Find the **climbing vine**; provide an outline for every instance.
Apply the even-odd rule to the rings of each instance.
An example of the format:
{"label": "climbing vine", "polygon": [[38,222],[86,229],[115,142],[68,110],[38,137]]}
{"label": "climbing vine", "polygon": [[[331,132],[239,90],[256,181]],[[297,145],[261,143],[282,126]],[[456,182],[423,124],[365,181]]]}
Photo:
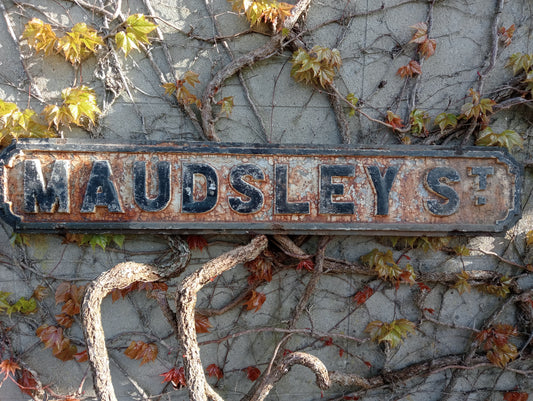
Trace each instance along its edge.
{"label": "climbing vine", "polygon": [[[525,197],[525,220],[504,239],[408,237],[377,238],[269,235],[224,237],[195,235],[144,237],[105,233],[52,236],[21,235],[3,230],[4,246],[0,248],[1,277],[12,275],[18,283],[16,290],[0,281],[0,386],[39,400],[115,399],[120,387],[142,399],[232,399],[259,400],[285,393],[292,398],[344,400],[425,397],[425,392],[439,392],[440,399],[467,398],[476,392],[503,400],[528,400],[533,372],[533,298],[531,253],[533,231],[527,216],[531,209],[528,192]],[[210,23],[207,31],[197,19],[188,27],[169,20],[147,0],[136,6],[115,1],[71,1],[64,20],[45,9],[24,3],[1,2],[10,37],[20,52],[26,82],[0,101],[0,147],[14,139],[102,135],[114,109],[127,105],[144,139],[229,140],[245,108],[255,128],[239,128],[250,135],[246,140],[282,141],[274,135],[277,90],[285,92],[281,101],[297,101],[297,94],[308,96],[301,112],[317,103],[321,115],[331,114],[342,143],[377,143],[500,146],[516,153],[529,168],[529,129],[518,123],[502,127],[501,115],[519,115],[530,124],[533,93],[533,55],[528,47],[530,21],[500,21],[513,15],[504,1],[496,1],[484,37],[486,58],[472,76],[459,71],[464,91],[444,103],[424,104],[421,86],[442,76],[431,76],[434,61],[453,38],[452,33],[438,34],[435,14],[447,12],[445,2],[404,1],[362,11],[354,1],[331,6],[304,0],[288,3],[269,0],[206,2],[203,17]],[[361,21],[393,15],[404,7],[426,11],[426,20],[405,24],[354,51],[342,41],[353,31],[363,31]],[[386,52],[391,66],[369,95],[364,78],[360,87],[353,82],[355,59],[367,69],[383,40],[395,42]],[[29,63],[66,64],[71,73],[65,86],[43,95]],[[157,134],[154,126],[171,115],[179,115],[181,125],[192,131],[191,138]],[[269,93],[258,96],[253,74],[262,75],[272,63],[278,66]],[[72,370],[75,384],[60,381],[30,357],[36,352],[60,371]],[[124,313],[139,317],[135,328],[117,327],[109,316]],[[144,105],[158,101],[165,113],[147,123]],[[393,84],[382,105],[373,104],[373,96]],[[176,34],[186,42],[177,52],[170,40]],[[270,129],[264,111],[270,94]],[[42,254],[43,243],[54,249],[52,256]],[[496,68],[505,79],[489,81]],[[187,61],[180,59],[193,48],[197,53]],[[3,75],[2,89],[14,86]],[[119,373],[129,384],[112,379]],[[297,126],[298,111],[290,114]],[[150,90],[142,79],[150,76]],[[330,20],[319,14],[327,9]]]}

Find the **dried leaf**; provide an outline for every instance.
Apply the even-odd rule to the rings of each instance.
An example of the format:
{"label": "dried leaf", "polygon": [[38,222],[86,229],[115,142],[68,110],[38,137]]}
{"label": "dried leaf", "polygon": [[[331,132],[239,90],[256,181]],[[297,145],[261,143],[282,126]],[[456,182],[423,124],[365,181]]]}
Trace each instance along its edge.
{"label": "dried leaf", "polygon": [[14,361],[10,359],[4,359],[0,364],[0,374],[4,374],[6,377],[9,376],[13,377],[16,371],[21,369],[19,365]]}
{"label": "dried leaf", "polygon": [[77,362],[81,363],[89,361],[88,360],[88,352],[89,351],[85,350],[74,354],[74,358]]}
{"label": "dried leaf", "polygon": [[421,74],[422,72],[420,64],[415,60],[411,60],[407,65],[400,67],[397,71],[397,75],[400,75],[401,78],[409,77],[413,77],[415,75]]}
{"label": "dried leaf", "polygon": [[55,315],[56,320],[58,324],[65,328],[70,328],[72,325],[74,321],[74,320],[71,315],[69,315],[65,313],[60,313],[62,314]]}
{"label": "dried leaf", "polygon": [[222,369],[215,364],[210,364],[206,369],[207,372],[209,377],[216,377],[218,381],[219,380],[222,379],[224,375]]}
{"label": "dried leaf", "polygon": [[195,315],[195,323],[196,333],[198,334],[205,333],[209,333],[209,328],[213,327],[212,326],[209,321],[207,316],[197,313]]}
{"label": "dried leaf", "polygon": [[63,361],[66,361],[74,359],[74,355],[77,353],[77,348],[75,345],[71,344],[69,338],[63,338],[61,342],[55,345],[52,349],[53,355],[57,358]]}
{"label": "dried leaf", "polygon": [[409,27],[412,28],[416,30],[410,42],[408,43],[416,43],[420,44],[425,42],[428,39],[427,36],[428,25],[424,22],[420,22],[416,24]]}
{"label": "dried leaf", "polygon": [[141,366],[145,363],[152,362],[156,359],[158,352],[158,348],[156,344],[152,343],[146,343],[142,341],[132,341],[129,346],[124,352],[125,355],[132,359],[141,360]]}
{"label": "dried leaf", "polygon": [[428,58],[432,56],[435,52],[436,48],[436,41],[433,39],[428,39],[419,45],[418,50],[421,56],[427,59]]}
{"label": "dried leaf", "polygon": [[251,283],[264,280],[268,282],[272,281],[272,262],[263,255],[259,255],[258,257],[253,260],[249,262],[245,263],[245,267],[249,270],[251,274],[248,279],[249,283]]}
{"label": "dried leaf", "polygon": [[246,310],[254,310],[254,312],[257,312],[262,306],[266,299],[266,295],[262,293],[252,290],[252,293],[250,297],[244,304],[246,306]]}
{"label": "dried leaf", "polygon": [[242,370],[245,371],[249,380],[253,382],[254,381],[258,379],[261,373],[259,369],[257,367],[253,366],[249,366],[246,368]]}
{"label": "dried leaf", "polygon": [[388,110],[387,113],[387,122],[391,125],[394,130],[398,130],[404,127],[404,125],[400,116],[396,114],[395,115],[392,111]]}
{"label": "dried leaf", "polygon": [[26,369],[22,369],[21,373],[19,378],[17,378],[17,382],[21,391],[33,398],[37,389],[38,384],[33,375],[30,371]]}
{"label": "dried leaf", "polygon": [[39,326],[36,331],[36,334],[44,344],[45,348],[49,348],[59,346],[63,339],[63,329],[59,327],[46,325]]}

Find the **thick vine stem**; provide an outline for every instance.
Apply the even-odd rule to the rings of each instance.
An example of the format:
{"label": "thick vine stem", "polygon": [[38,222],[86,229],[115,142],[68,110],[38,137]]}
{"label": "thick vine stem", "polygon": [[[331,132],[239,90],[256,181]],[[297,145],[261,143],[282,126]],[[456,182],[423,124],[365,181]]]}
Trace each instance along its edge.
{"label": "thick vine stem", "polygon": [[278,366],[274,368],[271,374],[267,375],[266,380],[260,381],[253,390],[248,394],[253,393],[251,397],[244,397],[242,401],[262,401],[266,398],[273,387],[282,377],[288,373],[293,365],[298,364],[306,367],[312,370],[316,377],[316,385],[322,390],[328,389],[330,385],[330,381],[327,369],[320,359],[312,355],[301,352],[294,352],[284,356]]}
{"label": "thick vine stem", "polygon": [[197,339],[195,325],[195,310],[197,295],[201,288],[217,276],[229,270],[239,263],[243,263],[254,259],[266,249],[269,240],[264,236],[258,236],[248,244],[237,248],[225,253],[203,265],[200,269],[183,279],[176,291],[176,314],[178,322],[179,342],[182,348],[186,380],[190,399],[197,401],[205,401],[208,397],[212,399],[219,399],[214,394],[214,390],[208,388],[200,357],[200,351]]}
{"label": "thick vine stem", "polygon": [[103,273],[88,286],[82,305],[82,317],[84,334],[88,351],[89,361],[93,375],[94,387],[99,401],[117,401],[112,383],[109,364],[109,360],[101,317],[101,303],[105,296],[114,289],[122,289],[137,281],[152,282],[174,275],[177,271],[181,271],[183,267],[181,264],[173,264],[171,268],[154,266],[146,264],[131,262],[124,262]]}
{"label": "thick vine stem", "polygon": [[[224,81],[240,71],[246,66],[250,66],[259,61],[269,58],[282,48],[283,36],[280,31],[272,37],[269,42],[258,48],[232,61],[216,73],[205,89],[202,98],[201,118],[204,134],[210,141],[221,141],[215,131],[215,122],[212,111],[212,103],[215,95],[222,85]],[[300,0],[294,7],[291,15],[284,20],[283,27],[284,30],[292,30],[297,21],[310,5],[311,0]]]}

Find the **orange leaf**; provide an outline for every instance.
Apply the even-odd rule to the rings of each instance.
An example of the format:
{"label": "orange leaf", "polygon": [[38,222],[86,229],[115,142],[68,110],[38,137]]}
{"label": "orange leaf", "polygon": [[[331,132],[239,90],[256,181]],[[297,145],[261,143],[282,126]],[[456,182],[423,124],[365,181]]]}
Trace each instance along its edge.
{"label": "orange leaf", "polygon": [[313,261],[309,259],[304,259],[306,260],[301,260],[297,266],[296,270],[300,270],[304,269],[309,271],[313,271],[314,269],[314,263]]}
{"label": "orange leaf", "polygon": [[195,319],[195,323],[196,333],[198,334],[205,333],[209,333],[209,328],[213,327],[212,326],[209,321],[207,316],[197,313],[196,312]]}
{"label": "orange leaf", "polygon": [[159,375],[163,377],[163,381],[160,383],[171,382],[173,386],[177,389],[181,389],[181,388],[186,386],[185,373],[184,375],[184,370],[183,366],[178,369],[175,367]]}
{"label": "orange leaf", "polygon": [[141,359],[141,365],[148,362],[152,362],[156,359],[158,352],[158,348],[156,344],[152,343],[149,344],[142,341],[132,341],[129,347],[124,351],[125,355],[132,359],[138,360]]}
{"label": "orange leaf", "polygon": [[63,282],[58,286],[56,290],[55,297],[56,305],[60,303],[65,303],[62,308],[62,312],[72,316],[80,313],[82,300],[85,286],[78,286],[75,284],[68,282]]}
{"label": "orange leaf", "polygon": [[210,364],[206,369],[207,372],[210,377],[216,377],[219,381],[224,376],[223,372],[221,368],[214,364]]}
{"label": "orange leaf", "polygon": [[413,77],[414,75],[421,74],[421,68],[420,64],[416,61],[415,60],[411,60],[406,66],[403,66],[398,69],[397,74],[402,78],[409,77]]}
{"label": "orange leaf", "polygon": [[41,285],[38,285],[34,290],[32,294],[32,298],[34,298],[39,301],[42,301],[48,294],[48,290],[45,286]]}
{"label": "orange leaf", "polygon": [[201,251],[206,247],[208,246],[207,240],[204,237],[200,236],[192,235],[187,237],[187,242],[190,249],[193,250],[197,249]]}
{"label": "orange leaf", "polygon": [[258,368],[253,366],[250,366],[242,370],[245,371],[249,380],[253,382],[254,381],[258,379],[261,373],[259,369]]}
{"label": "orange leaf", "polygon": [[64,337],[61,342],[55,345],[52,350],[54,356],[62,361],[66,361],[74,359],[74,356],[77,352],[77,347],[70,343],[70,339]]}
{"label": "orange leaf", "polygon": [[357,292],[354,296],[354,301],[358,304],[356,305],[361,305],[365,303],[374,293],[374,291],[371,287],[365,286],[362,291]]}
{"label": "orange leaf", "polygon": [[388,112],[387,110],[387,122],[392,126],[394,130],[397,130],[404,127],[404,125],[400,116],[396,114],[389,110]]}
{"label": "orange leaf", "polygon": [[14,361],[9,359],[4,359],[0,364],[0,373],[5,375],[6,377],[9,376],[13,376],[16,371],[21,369],[19,365],[15,362]]}
{"label": "orange leaf", "polygon": [[433,39],[427,39],[426,41],[422,42],[419,46],[418,50],[421,55],[425,58],[429,58],[430,57],[435,53],[436,45],[436,41]]}
{"label": "orange leaf", "polygon": [[266,299],[266,295],[262,293],[252,290],[252,293],[249,299],[243,304],[246,305],[246,309],[249,310],[255,309],[254,312],[257,312],[262,306]]}

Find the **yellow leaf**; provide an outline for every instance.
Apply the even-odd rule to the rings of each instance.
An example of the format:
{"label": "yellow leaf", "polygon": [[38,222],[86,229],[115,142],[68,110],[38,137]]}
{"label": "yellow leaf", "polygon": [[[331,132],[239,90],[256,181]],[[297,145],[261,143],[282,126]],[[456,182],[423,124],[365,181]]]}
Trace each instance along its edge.
{"label": "yellow leaf", "polygon": [[27,40],[29,46],[33,48],[38,52],[42,50],[46,56],[52,54],[57,43],[57,37],[49,24],[45,24],[41,19],[34,18],[26,24],[22,37]]}
{"label": "yellow leaf", "polygon": [[162,85],[165,90],[165,94],[172,95],[177,89],[177,87],[175,83],[166,83]]}
{"label": "yellow leaf", "polygon": [[72,120],[71,122],[79,126],[83,125],[82,119],[87,118],[94,124],[96,116],[101,113],[101,112],[96,103],[96,96],[94,90],[86,86],[82,86],[77,88],[67,88],[62,91],[62,97],[64,101],[64,105],[68,108]]}
{"label": "yellow leaf", "polygon": [[126,33],[137,43],[135,44],[142,43],[149,44],[148,34],[157,28],[157,25],[147,20],[143,14],[135,14],[128,17],[126,23]]}
{"label": "yellow leaf", "polygon": [[78,23],[73,27],[71,31],[66,33],[66,35],[59,39],[59,48],[64,54],[66,59],[73,64],[77,64],[90,55],[96,52],[97,46],[101,46],[104,44],[102,38],[98,36],[97,31],[93,28],[88,26],[84,23]]}
{"label": "yellow leaf", "polygon": [[122,49],[127,57],[131,50],[134,49],[139,50],[139,47],[137,45],[138,42],[133,34],[124,32],[125,31],[119,31],[115,36],[115,41],[119,49]]}

